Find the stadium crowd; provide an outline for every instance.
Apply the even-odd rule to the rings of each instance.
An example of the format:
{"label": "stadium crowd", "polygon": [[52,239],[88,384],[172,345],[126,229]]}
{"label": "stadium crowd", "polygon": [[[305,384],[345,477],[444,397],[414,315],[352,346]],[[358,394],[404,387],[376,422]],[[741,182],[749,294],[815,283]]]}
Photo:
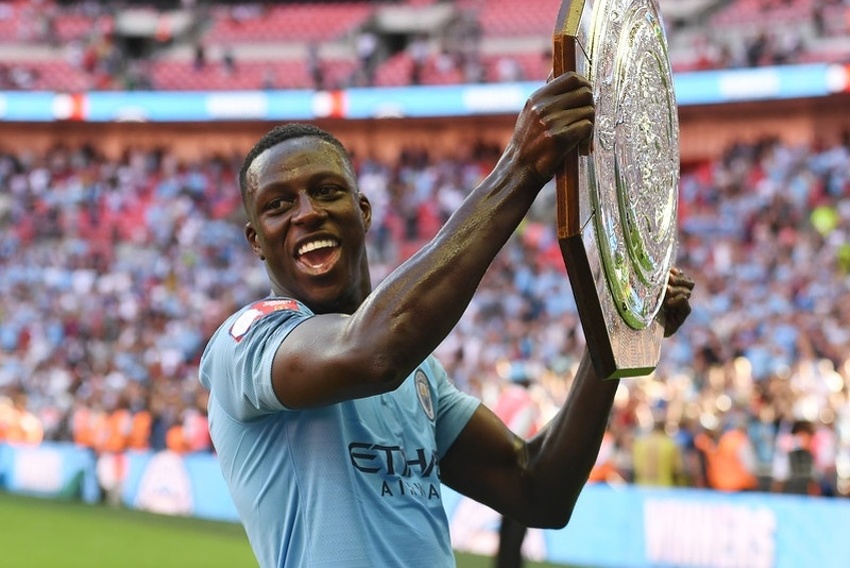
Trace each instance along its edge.
{"label": "stadium crowd", "polygon": [[[37,443],[43,440],[73,441],[99,454],[138,448],[184,452],[211,451],[205,420],[206,395],[197,380],[199,358],[208,337],[228,313],[268,293],[266,274],[245,244],[236,175],[240,156],[213,156],[187,164],[168,151],[127,150],[119,159],[103,156],[91,147],[57,147],[44,153],[0,151],[0,438],[7,443]],[[808,476],[805,492],[832,495],[850,494],[850,302],[850,137],[815,147],[793,146],[772,138],[733,146],[718,160],[686,168],[680,183],[680,240],[677,264],[697,281],[692,318],[665,346],[660,363],[652,376],[623,380],[593,481],[674,484],[727,489],[792,490],[794,476]],[[584,340],[550,217],[554,191],[545,191],[531,216],[501,254],[454,333],[440,347],[437,353],[458,385],[492,405],[512,374],[527,372],[543,416],[557,408],[567,392]],[[425,150],[409,148],[392,164],[355,157],[361,187],[374,204],[371,255],[377,261],[376,281],[435,232],[477,180],[492,168],[498,149],[482,146],[457,152],[463,159],[432,159]],[[648,435],[660,436],[670,451],[669,475],[644,471]],[[548,339],[542,342],[525,341],[530,334]]]}
{"label": "stadium crowd", "polygon": [[[298,9],[299,18],[273,10],[287,3],[167,1],[125,4],[109,1],[68,3],[54,0],[18,0],[0,5],[0,89],[74,91],[97,90],[201,90],[299,88],[329,89],[376,85],[387,86],[544,80],[550,67],[548,40],[557,3],[526,4],[455,0],[456,15],[450,24],[382,32],[373,25],[379,7],[393,4],[415,8],[439,3],[435,0],[374,1],[356,0],[333,2],[344,10],[330,17],[322,10],[329,2],[315,2],[315,16],[300,10],[312,8],[310,0],[288,3]],[[673,69],[677,72],[820,62],[847,63],[850,58],[850,7],[847,0],[707,0],[686,6],[663,3]],[[161,17],[153,31],[142,25],[126,27],[127,15],[121,12],[128,7]],[[167,14],[183,11],[192,25],[173,30]],[[326,27],[337,18],[343,20],[341,29]],[[274,17],[272,32],[266,25]],[[530,18],[536,23],[520,25]]]}

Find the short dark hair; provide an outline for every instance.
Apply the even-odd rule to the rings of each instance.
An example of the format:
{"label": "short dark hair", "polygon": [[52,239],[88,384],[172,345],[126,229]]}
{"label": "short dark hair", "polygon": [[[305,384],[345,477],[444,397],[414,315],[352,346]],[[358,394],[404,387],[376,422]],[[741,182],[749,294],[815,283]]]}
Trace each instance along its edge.
{"label": "short dark hair", "polygon": [[805,420],[795,420],[792,424],[791,430],[791,434],[794,435],[802,433],[812,435],[815,433],[815,428],[813,423],[809,421]]}
{"label": "short dark hair", "polygon": [[315,137],[325,141],[336,147],[353,173],[354,169],[351,156],[343,144],[332,134],[314,125],[303,123],[290,123],[274,127],[259,139],[244,159],[239,174],[239,184],[243,202],[247,192],[247,172],[254,160],[265,151],[286,140],[304,137]]}

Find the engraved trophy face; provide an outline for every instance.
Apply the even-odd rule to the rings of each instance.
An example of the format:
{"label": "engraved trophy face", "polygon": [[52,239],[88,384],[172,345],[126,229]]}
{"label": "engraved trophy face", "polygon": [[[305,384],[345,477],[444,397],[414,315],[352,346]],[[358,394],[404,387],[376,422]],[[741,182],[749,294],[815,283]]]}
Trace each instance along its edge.
{"label": "engraved trophy face", "polygon": [[586,257],[587,274],[581,274],[583,262],[567,262],[585,330],[591,329],[588,344],[607,342],[611,352],[594,356],[594,363],[606,359],[604,376],[632,376],[651,373],[659,357],[663,326],[656,320],[662,305],[668,274],[676,255],[679,166],[679,129],[676,102],[663,23],[655,0],[574,0],[568,9],[581,14],[575,35],[574,69],[591,80],[597,110],[592,154],[578,157],[571,192],[579,210],[574,229],[567,232],[580,237],[584,250],[576,254],[576,244],[561,245],[565,255]]}
{"label": "engraved trophy face", "polygon": [[628,325],[636,329],[644,329],[653,321],[661,306],[668,273],[675,256],[677,241],[676,223],[679,174],[679,126],[666,41],[657,7],[653,1],[626,0],[600,0],[593,8],[589,38],[582,44],[589,48],[586,73],[593,83],[597,112],[593,155],[581,159],[582,184],[589,188],[599,251],[615,307]]}

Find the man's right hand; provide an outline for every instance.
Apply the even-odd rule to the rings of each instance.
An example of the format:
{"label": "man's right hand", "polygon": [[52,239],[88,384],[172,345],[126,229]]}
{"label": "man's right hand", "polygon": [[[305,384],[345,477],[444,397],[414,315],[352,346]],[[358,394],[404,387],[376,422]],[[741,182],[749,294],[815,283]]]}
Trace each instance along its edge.
{"label": "man's right hand", "polygon": [[665,293],[664,302],[662,307],[664,328],[664,337],[670,337],[678,330],[690,314],[692,310],[689,300],[695,285],[693,280],[676,267],[672,267],[669,272],[669,277]]}
{"label": "man's right hand", "polygon": [[569,72],[549,81],[530,96],[518,118],[506,155],[513,166],[524,170],[542,185],[549,181],[563,162],[568,151],[581,144],[584,154],[588,151],[595,118],[595,111],[591,84],[586,78],[574,72]]}

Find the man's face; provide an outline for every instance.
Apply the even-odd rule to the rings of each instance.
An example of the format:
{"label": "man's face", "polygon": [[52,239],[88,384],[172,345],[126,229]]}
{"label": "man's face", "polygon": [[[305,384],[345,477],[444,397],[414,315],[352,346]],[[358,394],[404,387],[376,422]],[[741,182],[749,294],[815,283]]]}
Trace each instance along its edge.
{"label": "man's face", "polygon": [[369,292],[368,270],[365,248],[365,234],[371,220],[371,208],[367,199],[358,192],[354,174],[335,146],[319,138],[308,136],[286,140],[265,151],[254,160],[247,172],[246,210],[249,220],[246,226],[246,236],[255,254],[265,260],[274,292],[301,300],[317,313],[335,311],[352,312]]}

